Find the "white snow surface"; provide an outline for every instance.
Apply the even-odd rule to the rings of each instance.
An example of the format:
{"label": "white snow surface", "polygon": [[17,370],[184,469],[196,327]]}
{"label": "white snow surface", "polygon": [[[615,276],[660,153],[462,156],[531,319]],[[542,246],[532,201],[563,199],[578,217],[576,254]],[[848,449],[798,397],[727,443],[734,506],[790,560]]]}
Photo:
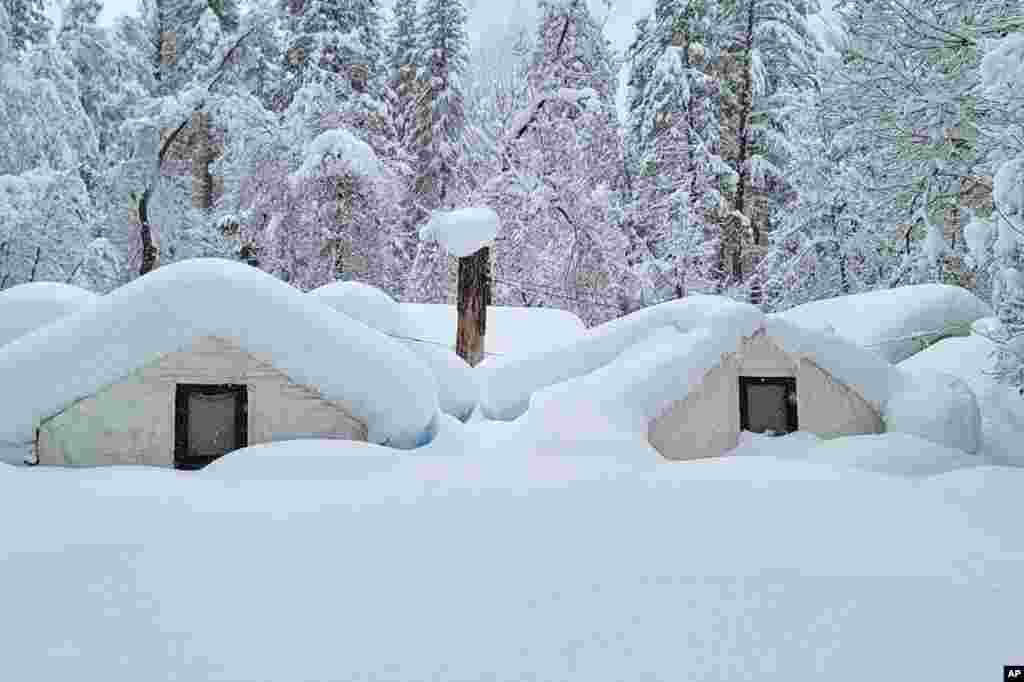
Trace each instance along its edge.
{"label": "white snow surface", "polygon": [[0,385],[18,388],[0,393],[0,444],[31,444],[37,424],[76,401],[122,379],[166,353],[183,350],[205,335],[228,339],[246,351],[267,359],[296,383],[316,388],[325,399],[342,402],[353,415],[367,424],[370,441],[411,449],[430,440],[438,412],[436,382],[427,366],[399,342],[345,316],[258,269],[237,262],[215,259],[194,259],[165,266],[118,289],[88,307],[22,337],[0,349]]}
{"label": "white snow surface", "polygon": [[[941,372],[954,375],[966,382],[976,396],[979,404],[982,435],[982,454],[996,463],[1024,466],[1024,400],[1015,389],[999,382],[991,375],[996,347],[989,339],[977,334],[971,336],[945,339],[900,364],[899,368],[911,371],[926,371]],[[975,324],[987,329],[989,325]],[[988,323],[996,322],[994,317]]]}
{"label": "white snow surface", "polygon": [[[660,463],[644,442],[611,432],[539,434],[509,423],[462,425],[444,416],[440,434],[416,456],[369,445],[313,441],[276,444],[234,453],[202,472],[127,467],[84,470],[0,467],[0,517],[18,521],[5,525],[0,576],[0,645],[5,673],[13,679],[127,681],[165,679],[297,682],[315,680],[739,680],[755,671],[759,681],[913,679],[927,660],[930,680],[975,680],[1020,657],[1019,614],[1007,605],[1024,603],[1024,534],[1015,511],[1024,470],[963,465],[955,455],[906,436],[843,440],[818,446],[808,434],[751,439],[737,456],[691,463]],[[215,569],[198,580],[183,580],[198,558]],[[900,448],[898,467],[887,464],[880,442]],[[972,627],[949,628],[949,613]],[[531,449],[549,437],[551,448]]]}
{"label": "white snow surface", "polygon": [[0,346],[82,308],[93,304],[99,298],[96,294],[76,286],[54,282],[32,282],[22,284],[0,291]]}
{"label": "white snow surface", "polygon": [[417,331],[403,307],[385,292],[371,285],[354,281],[329,283],[312,291],[308,294],[340,312],[384,333],[397,338],[418,356],[431,370],[437,382],[439,404],[443,412],[459,419],[467,419],[479,402],[480,389],[471,367],[450,348],[434,343],[417,340]]}
{"label": "white snow surface", "polygon": [[[479,367],[500,364],[504,356],[529,353],[548,348],[553,344],[564,343],[582,336],[586,328],[581,319],[572,312],[553,308],[505,306],[488,306],[485,342],[485,360]],[[458,316],[456,306],[448,304],[399,303],[410,325],[411,334],[419,339],[455,349]]]}
{"label": "white snow surface", "polygon": [[780,318],[805,328],[824,329],[831,325],[839,335],[879,354],[892,364],[911,356],[920,346],[918,334],[936,335],[945,330],[966,325],[980,318],[992,315],[991,307],[963,288],[948,285],[922,284],[839,297],[804,304],[777,314]]}
{"label": "white snow surface", "polygon": [[407,319],[399,305],[390,295],[375,286],[355,281],[340,281],[327,284],[310,291],[308,295],[353,318],[368,326],[390,335],[407,336],[409,332]]}
{"label": "white snow surface", "polygon": [[449,252],[457,257],[466,257],[493,243],[500,226],[499,216],[493,209],[485,207],[471,207],[450,211],[433,211],[429,222],[420,229],[419,236],[423,241],[437,241]]}

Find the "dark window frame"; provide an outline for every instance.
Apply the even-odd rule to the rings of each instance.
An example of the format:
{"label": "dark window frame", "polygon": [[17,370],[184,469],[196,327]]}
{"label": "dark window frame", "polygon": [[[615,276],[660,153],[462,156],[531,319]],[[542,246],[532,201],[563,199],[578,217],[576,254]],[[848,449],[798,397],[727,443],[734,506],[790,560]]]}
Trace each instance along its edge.
{"label": "dark window frame", "polygon": [[749,430],[749,399],[747,387],[753,385],[776,385],[785,387],[787,396],[786,403],[786,417],[788,433],[792,433],[799,430],[799,420],[797,400],[789,400],[788,395],[797,396],[796,377],[767,377],[739,376],[739,385],[740,431]]}
{"label": "dark window frame", "polygon": [[205,457],[190,456],[188,439],[189,429],[189,399],[192,394],[213,395],[221,395],[232,394],[236,396],[235,439],[239,449],[246,447],[248,443],[248,395],[247,386],[243,384],[209,384],[179,383],[175,386],[175,423],[174,468],[186,470],[200,469],[221,456]]}

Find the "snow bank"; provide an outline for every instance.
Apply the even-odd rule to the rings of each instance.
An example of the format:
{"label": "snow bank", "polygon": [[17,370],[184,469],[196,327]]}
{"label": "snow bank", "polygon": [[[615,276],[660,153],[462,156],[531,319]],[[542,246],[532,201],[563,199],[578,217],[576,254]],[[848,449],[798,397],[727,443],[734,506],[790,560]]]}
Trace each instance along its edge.
{"label": "snow bank", "polygon": [[939,475],[958,469],[978,465],[978,459],[965,453],[963,448],[955,449],[906,433],[887,433],[875,435],[848,436],[825,441],[805,453],[809,461],[826,462],[831,465],[851,468],[880,473],[914,478]]}
{"label": "snow bank", "polygon": [[0,346],[53,321],[94,303],[99,298],[96,294],[76,286],[54,282],[33,282],[19,285],[0,291]]}
{"label": "snow bank", "polygon": [[[975,334],[968,337],[960,337],[943,340],[901,363],[898,367],[912,372],[933,371],[955,375],[966,382],[976,396],[980,410],[982,435],[982,452],[991,460],[1001,463],[1024,466],[1024,400],[1012,387],[999,383],[991,374],[996,346],[984,336]],[[978,321],[975,326],[987,326]],[[988,318],[990,322],[998,322],[993,318]]]}
{"label": "snow bank", "polygon": [[[487,327],[485,341],[485,359],[481,366],[500,364],[504,355],[530,353],[578,338],[586,329],[581,319],[571,312],[554,308],[502,306],[487,306]],[[410,323],[413,334],[417,338],[454,349],[456,345],[457,311],[455,305],[400,303],[401,307]]]}
{"label": "snow bank", "polygon": [[494,210],[484,207],[477,207],[448,211],[433,211],[429,222],[420,229],[419,236],[423,241],[438,241],[447,251],[460,258],[469,256],[492,243],[496,237],[500,226],[499,216]]}
{"label": "snow bank", "polygon": [[[263,459],[281,461],[283,480],[220,479],[214,465],[200,473],[130,469],[0,471],[0,518],[18,520],[4,527],[4,560],[0,562],[0,633],[6,677],[21,680],[343,680],[741,680],[750,676],[774,682],[916,679],[927,660],[930,681],[979,680],[1020,654],[1019,610],[1007,606],[1024,602],[1024,541],[1015,494],[1024,482],[1024,471],[977,468],[914,481],[820,464],[763,457],[733,457],[640,470],[593,468],[587,456],[535,458],[515,447],[480,450],[471,457],[392,457],[393,467],[366,473],[340,463],[374,447],[341,446],[354,454],[334,457],[317,443],[304,481],[273,453]],[[645,451],[619,444],[624,461]],[[193,580],[198,561],[214,569]],[[950,627],[951,612],[972,627]]]}
{"label": "snow bank", "polygon": [[894,364],[918,351],[922,339],[935,337],[959,327],[963,327],[980,318],[992,315],[991,308],[967,290],[949,285],[923,284],[840,297],[804,304],[778,314],[779,318],[805,328],[826,329],[831,326],[839,335],[875,352]]}
{"label": "snow bank", "polygon": [[[588,374],[610,363],[625,351],[663,327],[673,327],[681,334],[706,326],[713,314],[725,319],[734,318],[735,323],[745,327],[748,335],[754,331],[763,318],[757,308],[714,296],[690,296],[685,298],[649,307],[590,329],[578,338],[533,353],[504,356],[498,363],[479,369],[483,374],[481,404],[485,415],[492,419],[510,420],[520,416],[528,408],[531,395],[542,388]],[[626,360],[621,374],[628,375],[630,360]],[[615,374],[620,375],[620,370],[611,370]]]}
{"label": "snow bank", "polygon": [[437,382],[439,403],[442,411],[459,419],[467,419],[479,402],[479,387],[471,367],[450,349],[431,343],[416,340],[418,329],[414,327],[402,306],[383,291],[373,286],[358,282],[335,282],[318,288],[310,292],[310,296],[374,329],[398,338],[430,368]]}
{"label": "snow bank", "polygon": [[904,371],[904,385],[889,400],[883,413],[887,431],[894,431],[915,435],[927,440],[972,454],[977,453],[981,445],[981,424],[980,413],[976,398],[967,384],[955,376],[939,372],[920,370],[916,371]]}
{"label": "snow bank", "polygon": [[268,359],[296,383],[316,388],[325,399],[342,402],[354,416],[366,423],[371,441],[409,449],[428,441],[438,412],[436,383],[429,369],[400,343],[335,311],[260,270],[239,263],[216,259],[196,259],[165,266],[110,293],[91,306],[22,337],[0,349],[0,385],[19,387],[0,394],[0,443],[31,443],[37,424],[78,400],[93,394],[166,353],[182,350],[204,335],[229,339],[246,351]]}
{"label": "snow bank", "polygon": [[364,478],[375,473],[392,469],[400,457],[397,450],[374,444],[354,441],[311,438],[254,445],[231,452],[198,471],[195,475],[210,479],[229,480],[259,480],[274,481],[323,479],[348,480]]}

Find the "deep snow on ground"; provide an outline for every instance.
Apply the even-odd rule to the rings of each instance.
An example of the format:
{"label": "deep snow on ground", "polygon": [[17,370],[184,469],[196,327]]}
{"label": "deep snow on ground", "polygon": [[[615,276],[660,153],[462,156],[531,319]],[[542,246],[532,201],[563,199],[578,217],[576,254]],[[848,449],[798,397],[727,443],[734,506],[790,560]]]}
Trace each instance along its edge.
{"label": "deep snow on ground", "polygon": [[[923,478],[837,466],[812,453],[845,439],[820,444],[806,433],[779,439],[748,437],[735,456],[680,464],[661,462],[645,443],[592,435],[534,446],[538,435],[519,423],[460,423],[447,417],[438,438],[420,453],[337,441],[309,441],[248,448],[196,473],[127,467],[86,470],[0,468],[0,513],[6,521],[0,575],[0,659],[11,679],[196,680],[818,680],[902,679],[917,674],[926,662],[931,680],[983,679],[1022,656],[1018,604],[1024,603],[1024,535],[1015,512],[1024,470],[977,466]],[[922,440],[900,436],[918,444],[914,456],[937,472],[948,470]]]}
{"label": "deep snow on ground", "polygon": [[[1024,663],[1019,605],[1024,603],[1024,532],[1019,513],[1024,468],[996,466],[1021,442],[1017,410],[982,371],[989,358],[978,337],[945,340],[888,374],[945,372],[963,380],[979,397],[985,449],[974,455],[902,432],[824,440],[803,432],[780,438],[743,434],[738,448],[723,458],[666,463],[646,442],[644,422],[626,398],[656,399],[619,390],[620,400],[555,400],[559,390],[548,390],[516,421],[496,422],[439,415],[434,440],[412,451],[337,440],[307,440],[255,446],[227,455],[199,473],[131,467],[80,469],[0,467],[0,680],[422,681],[777,680],[781,682],[921,679],[957,681],[992,679],[1007,664]],[[652,382],[666,365],[645,352],[684,333],[662,328],[638,340],[604,374],[648,368]]]}

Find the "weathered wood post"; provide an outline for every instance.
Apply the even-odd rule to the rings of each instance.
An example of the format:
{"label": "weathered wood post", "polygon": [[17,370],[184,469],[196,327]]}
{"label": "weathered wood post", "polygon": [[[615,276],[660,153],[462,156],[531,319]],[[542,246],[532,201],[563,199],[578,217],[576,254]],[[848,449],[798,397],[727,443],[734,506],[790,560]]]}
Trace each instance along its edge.
{"label": "weathered wood post", "polygon": [[490,262],[490,247],[485,246],[472,254],[458,259],[457,311],[458,315],[456,345],[456,353],[471,366],[476,366],[484,358],[487,308],[491,301]]}

